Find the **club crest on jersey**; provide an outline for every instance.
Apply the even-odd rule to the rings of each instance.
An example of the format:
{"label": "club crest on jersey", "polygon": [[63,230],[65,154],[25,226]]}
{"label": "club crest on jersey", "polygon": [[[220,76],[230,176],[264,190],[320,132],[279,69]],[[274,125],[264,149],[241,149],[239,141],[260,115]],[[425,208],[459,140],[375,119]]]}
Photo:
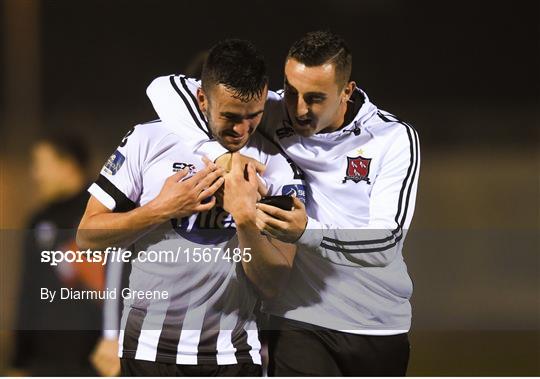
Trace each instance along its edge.
{"label": "club crest on jersey", "polygon": [[365,181],[369,184],[371,184],[369,178],[368,179],[370,165],[372,158],[365,158],[361,156],[356,157],[347,157],[347,162],[346,175],[342,183],[344,183],[348,180],[352,180],[353,182],[358,183],[361,181]]}
{"label": "club crest on jersey", "polygon": [[103,169],[107,174],[111,175],[115,175],[121,167],[125,161],[125,155],[121,154],[117,149],[109,158],[103,168]]}

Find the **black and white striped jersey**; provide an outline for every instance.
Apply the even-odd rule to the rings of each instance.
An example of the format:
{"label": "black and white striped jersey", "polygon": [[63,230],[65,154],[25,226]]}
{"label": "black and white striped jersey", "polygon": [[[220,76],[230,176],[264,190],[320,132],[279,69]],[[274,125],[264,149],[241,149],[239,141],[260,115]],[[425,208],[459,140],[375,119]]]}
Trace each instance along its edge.
{"label": "black and white striped jersey", "polygon": [[[409,300],[412,293],[412,285],[402,253],[404,239],[413,216],[420,165],[420,150],[417,132],[408,124],[377,108],[362,90],[356,90],[351,99],[354,112],[341,129],[330,133],[320,133],[310,137],[301,137],[295,133],[284,105],[281,93],[270,92],[265,109],[265,115],[259,129],[275,141],[304,173],[306,184],[308,223],[306,231],[297,243],[298,250],[288,286],[279,298],[264,304],[264,310],[271,314],[328,328],[360,334],[387,335],[403,333],[409,330],[411,322],[411,308]],[[165,76],[154,80],[147,92],[158,114],[168,120],[167,105],[163,100],[169,92]],[[223,148],[201,133],[197,133],[191,142],[212,159],[223,153]]]}
{"label": "black and white striped jersey", "polygon": [[[120,357],[180,364],[233,364],[239,362],[261,363],[259,351],[260,347],[254,313],[257,297],[243,272],[241,264],[236,258],[238,245],[233,217],[220,207],[215,207],[211,210],[181,219],[174,219],[141,236],[129,249],[138,257],[132,261],[129,288],[134,291],[151,291],[155,293],[167,293],[166,298],[153,296],[149,299],[126,299],[124,304],[119,337]],[[187,167],[193,174],[204,166],[200,155],[193,153],[193,147],[185,144],[182,130],[160,121],[138,125],[123,139],[120,145],[104,166],[97,181],[89,189],[90,193],[111,210],[123,212],[146,204],[158,195],[166,179],[177,171]],[[302,183],[274,143],[255,133],[241,152],[268,165],[262,178],[271,194],[282,194],[294,189],[303,189]],[[199,111],[193,96],[197,82],[190,80],[191,91],[187,86],[178,88],[176,107],[184,109],[183,122],[193,128],[207,127],[205,119]],[[154,252],[154,258],[151,262],[149,252]]]}

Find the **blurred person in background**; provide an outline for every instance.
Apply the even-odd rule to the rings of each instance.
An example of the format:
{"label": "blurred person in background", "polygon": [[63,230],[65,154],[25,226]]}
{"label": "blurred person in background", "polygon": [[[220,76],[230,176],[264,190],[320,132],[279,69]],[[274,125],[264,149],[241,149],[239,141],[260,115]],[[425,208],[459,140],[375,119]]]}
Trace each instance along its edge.
{"label": "blurred person in background", "polygon": [[58,375],[85,376],[96,374],[89,360],[89,356],[99,337],[101,320],[99,303],[92,301],[57,300],[53,302],[41,299],[40,288],[55,290],[65,287],[88,289],[101,289],[103,285],[103,271],[99,265],[80,263],[61,263],[57,267],[40,262],[40,252],[44,250],[76,250],[75,231],[88,199],[86,170],[89,162],[88,148],[80,137],[59,132],[54,132],[42,137],[33,145],[31,153],[31,173],[36,194],[42,205],[31,217],[25,229],[22,263],[22,274],[14,342],[14,355],[8,375],[54,376]]}

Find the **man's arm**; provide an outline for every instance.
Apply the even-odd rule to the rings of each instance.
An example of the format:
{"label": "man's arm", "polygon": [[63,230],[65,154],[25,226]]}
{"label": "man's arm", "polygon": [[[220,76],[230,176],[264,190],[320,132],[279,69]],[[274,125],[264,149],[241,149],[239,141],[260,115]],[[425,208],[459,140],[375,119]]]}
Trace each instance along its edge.
{"label": "man's arm", "polygon": [[254,283],[264,297],[268,299],[275,297],[280,294],[287,282],[290,271],[292,268],[296,249],[295,245],[285,243],[275,239],[271,239],[261,234],[256,225],[255,220],[255,215],[246,214],[243,216],[236,216],[240,221],[237,222],[237,232],[241,250],[249,246],[253,252],[250,262],[242,260],[244,270],[249,279]]}
{"label": "man's arm", "polygon": [[180,218],[211,209],[216,204],[213,196],[211,201],[203,204],[204,200],[213,195],[223,183],[222,175],[223,171],[214,164],[210,163],[207,167],[186,180],[182,180],[188,173],[187,169],[171,175],[165,182],[158,196],[143,206],[139,207],[127,212],[116,213],[112,211],[92,196],[89,201],[77,232],[77,243],[81,248],[100,249],[112,246],[126,247],[130,244],[144,232],[148,231],[153,226],[158,225],[174,217]]}
{"label": "man's arm", "polygon": [[232,215],[235,221],[241,251],[247,248],[251,248],[251,260],[243,259],[242,263],[246,274],[259,290],[264,297],[269,298],[277,296],[287,281],[289,273],[293,263],[296,247],[276,240],[272,240],[261,234],[256,225],[256,214],[257,210],[255,206],[258,196],[258,182],[254,165],[249,162],[245,167],[237,152],[232,155],[232,168],[230,173],[226,175],[224,194],[224,208]]}

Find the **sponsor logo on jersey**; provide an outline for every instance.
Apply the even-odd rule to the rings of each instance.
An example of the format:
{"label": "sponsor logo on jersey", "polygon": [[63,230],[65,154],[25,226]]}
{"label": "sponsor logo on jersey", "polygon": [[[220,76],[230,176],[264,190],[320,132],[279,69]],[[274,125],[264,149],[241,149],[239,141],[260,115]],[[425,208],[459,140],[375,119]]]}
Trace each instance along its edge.
{"label": "sponsor logo on jersey", "polygon": [[305,187],[304,185],[297,184],[299,185],[287,185],[283,186],[282,191],[282,195],[290,196],[294,196],[301,200],[304,204],[306,200],[306,196]]}
{"label": "sponsor logo on jersey", "polygon": [[372,158],[365,158],[361,156],[353,157],[347,157],[347,161],[346,174],[342,183],[344,183],[348,180],[351,180],[355,183],[359,183],[361,181],[365,181],[369,184],[371,184],[369,178],[368,179],[370,165]]}
{"label": "sponsor logo on jersey", "polygon": [[197,213],[195,220],[193,221],[194,216],[186,217],[179,219],[172,219],[171,221],[173,228],[179,235],[188,240],[203,245],[211,245],[221,243],[230,240],[236,234],[236,226],[231,215],[221,207],[217,206],[206,212]]}
{"label": "sponsor logo on jersey", "polygon": [[105,165],[103,169],[107,174],[111,175],[115,175],[125,162],[125,155],[121,154],[117,149],[109,158]]}
{"label": "sponsor logo on jersey", "polygon": [[186,168],[188,168],[189,171],[187,176],[195,174],[196,168],[193,164],[180,162],[174,162],[172,167],[174,172],[178,172]]}

